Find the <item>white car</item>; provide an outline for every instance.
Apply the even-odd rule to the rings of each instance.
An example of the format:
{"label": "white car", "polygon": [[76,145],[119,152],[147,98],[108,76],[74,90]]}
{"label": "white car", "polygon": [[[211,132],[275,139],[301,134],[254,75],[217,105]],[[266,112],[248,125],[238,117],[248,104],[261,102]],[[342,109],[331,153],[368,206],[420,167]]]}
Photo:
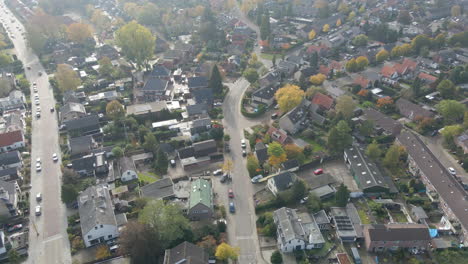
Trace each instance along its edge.
{"label": "white car", "polygon": [[35,103],[35,105],[40,105],[39,99],[38,101],[36,98]]}
{"label": "white car", "polygon": [[37,86],[36,82],[33,82],[33,87]]}
{"label": "white car", "polygon": [[36,161],[37,164],[40,164],[41,163],[41,159],[39,158],[37,158]]}
{"label": "white car", "polygon": [[42,170],[41,164],[39,163],[37,163],[36,166],[36,171],[39,172]]}
{"label": "white car", "polygon": [[52,161],[58,161],[58,157],[56,153],[53,153],[52,159],[54,160]]}
{"label": "white car", "polygon": [[449,167],[448,170],[450,174],[455,175],[456,175],[456,172],[454,168],[453,167]]}
{"label": "white car", "polygon": [[41,193],[37,193],[36,197],[36,201],[38,201],[38,202],[42,200],[42,194]]}
{"label": "white car", "polygon": [[241,147],[245,149],[246,147],[246,141],[247,140],[243,139],[241,141]]}
{"label": "white car", "polygon": [[37,112],[36,115],[37,118],[40,118],[41,115],[40,112]]}
{"label": "white car", "polygon": [[36,216],[40,216],[42,214],[41,210],[41,206],[39,205],[37,205],[35,209],[35,214]]}
{"label": "white car", "polygon": [[36,109],[37,112],[40,112],[41,111],[41,107],[39,106],[37,106]]}

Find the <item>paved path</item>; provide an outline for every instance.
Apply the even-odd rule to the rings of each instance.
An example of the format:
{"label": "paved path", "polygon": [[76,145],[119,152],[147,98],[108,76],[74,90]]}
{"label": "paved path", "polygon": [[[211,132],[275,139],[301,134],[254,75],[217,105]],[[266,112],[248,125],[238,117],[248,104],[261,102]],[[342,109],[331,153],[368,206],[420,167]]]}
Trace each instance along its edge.
{"label": "paved path", "polygon": [[[32,106],[32,111],[34,115],[32,123],[31,183],[32,187],[30,191],[31,195],[30,208],[31,208],[30,225],[29,254],[28,263],[42,263],[46,264],[61,263],[71,263],[70,247],[66,230],[67,224],[66,211],[60,197],[61,177],[60,162],[52,162],[52,153],[60,154],[56,114],[50,112],[50,108],[55,106],[55,100],[44,69],[40,63],[38,58],[31,49],[27,47],[26,41],[21,34],[24,30],[23,26],[5,6],[1,0],[0,18],[4,19],[2,23],[10,28],[10,35],[14,36],[13,41],[18,58],[23,62],[25,68],[29,66],[32,70],[26,70],[26,76],[31,83],[36,82],[39,91],[41,112],[41,118],[35,118],[36,106]],[[35,197],[37,193],[42,193],[43,199],[41,203],[42,207],[42,215],[37,217],[33,214],[37,204]],[[36,173],[35,162],[37,158],[41,158],[43,171]],[[39,76],[39,71],[45,74]],[[33,94],[31,86],[31,94]]]}

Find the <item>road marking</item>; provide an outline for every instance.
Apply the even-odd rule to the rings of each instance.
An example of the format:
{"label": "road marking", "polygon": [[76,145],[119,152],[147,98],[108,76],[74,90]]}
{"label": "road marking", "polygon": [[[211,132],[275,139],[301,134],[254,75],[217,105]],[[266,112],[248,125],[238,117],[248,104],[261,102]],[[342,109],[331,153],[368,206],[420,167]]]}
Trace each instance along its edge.
{"label": "road marking", "polygon": [[254,236],[237,236],[235,237],[239,240],[243,240],[254,239]]}
{"label": "road marking", "polygon": [[51,236],[44,240],[43,239],[43,243],[47,243],[52,241],[57,240],[62,238],[62,235],[60,234],[56,234],[58,235]]}

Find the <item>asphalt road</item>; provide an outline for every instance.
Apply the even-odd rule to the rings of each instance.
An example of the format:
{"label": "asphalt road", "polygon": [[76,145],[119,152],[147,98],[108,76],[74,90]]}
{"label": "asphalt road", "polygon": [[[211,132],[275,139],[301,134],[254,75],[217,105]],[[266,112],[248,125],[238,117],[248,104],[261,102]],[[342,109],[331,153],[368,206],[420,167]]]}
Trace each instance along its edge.
{"label": "asphalt road", "polygon": [[[228,212],[229,241],[234,245],[240,247],[240,252],[239,263],[243,264],[248,263],[267,263],[262,258],[259,246],[255,222],[256,220],[253,199],[253,188],[246,166],[246,160],[242,155],[241,141],[244,137],[243,130],[257,122],[244,118],[240,111],[240,104],[243,93],[248,88],[249,84],[244,78],[240,78],[234,83],[229,85],[230,91],[227,95],[223,104],[224,124],[226,131],[230,136],[231,156],[233,163],[232,182],[230,186],[233,190],[235,197],[233,200],[237,211],[233,214],[229,214],[229,207],[226,203],[226,208]],[[219,193],[224,197],[227,193]]]}
{"label": "asphalt road", "polygon": [[[61,175],[60,166],[60,161],[55,162],[51,159],[54,152],[60,155],[56,114],[49,111],[55,104],[53,93],[48,81],[48,77],[34,52],[28,48],[25,40],[21,34],[25,29],[11,12],[4,7],[3,1],[1,1],[0,17],[4,27],[8,27],[18,57],[23,63],[25,68],[29,66],[31,70],[26,70],[26,75],[31,84],[37,82],[41,111],[41,115],[39,119],[35,117],[37,105],[32,106],[33,119],[32,124],[31,183],[32,187],[30,191],[31,197],[30,206],[31,210],[30,223],[29,256],[27,263],[47,264],[58,263],[71,263],[70,247],[66,231],[67,224],[66,209],[60,198]],[[37,193],[42,193],[42,216],[35,216],[34,212],[37,204],[35,197]],[[35,165],[37,158],[41,158],[42,166],[42,172],[36,172]],[[39,71],[45,74],[39,76]],[[31,94],[34,95],[31,86]]]}

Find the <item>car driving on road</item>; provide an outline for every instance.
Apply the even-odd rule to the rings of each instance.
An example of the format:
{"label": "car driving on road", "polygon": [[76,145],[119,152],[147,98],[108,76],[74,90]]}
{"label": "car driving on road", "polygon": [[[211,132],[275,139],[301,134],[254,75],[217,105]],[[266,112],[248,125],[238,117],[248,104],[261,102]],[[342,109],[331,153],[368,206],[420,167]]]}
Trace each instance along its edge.
{"label": "car driving on road", "polygon": [[229,205],[229,209],[230,213],[235,213],[236,209],[235,208],[234,202],[230,202]]}

